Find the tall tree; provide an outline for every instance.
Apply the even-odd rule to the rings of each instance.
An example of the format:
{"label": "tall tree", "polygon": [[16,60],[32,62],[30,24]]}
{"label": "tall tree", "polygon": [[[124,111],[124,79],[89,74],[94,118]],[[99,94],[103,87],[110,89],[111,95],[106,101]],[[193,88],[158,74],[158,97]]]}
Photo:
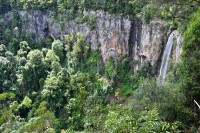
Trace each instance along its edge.
{"label": "tall tree", "polygon": [[[198,107],[195,105],[194,100],[196,100],[199,104],[200,100],[200,68],[200,29],[200,9],[198,9],[196,13],[192,16],[189,27],[188,28],[184,35],[184,40],[182,56],[182,61],[180,75],[181,73],[181,78],[183,85],[183,89],[188,100],[187,103],[190,107],[194,107],[197,109],[195,113],[199,113]],[[198,114],[197,118],[199,118],[200,116],[200,114]]]}

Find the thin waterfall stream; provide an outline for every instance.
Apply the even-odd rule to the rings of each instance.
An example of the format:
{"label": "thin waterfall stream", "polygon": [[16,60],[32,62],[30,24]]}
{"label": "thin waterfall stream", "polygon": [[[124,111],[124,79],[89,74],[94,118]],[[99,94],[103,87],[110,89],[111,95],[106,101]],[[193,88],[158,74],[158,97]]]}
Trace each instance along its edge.
{"label": "thin waterfall stream", "polygon": [[158,79],[158,83],[161,84],[163,84],[169,67],[169,61],[171,53],[174,40],[174,33],[172,32],[169,37],[167,42],[166,47],[164,51],[163,58],[162,56],[162,61],[159,75]]}

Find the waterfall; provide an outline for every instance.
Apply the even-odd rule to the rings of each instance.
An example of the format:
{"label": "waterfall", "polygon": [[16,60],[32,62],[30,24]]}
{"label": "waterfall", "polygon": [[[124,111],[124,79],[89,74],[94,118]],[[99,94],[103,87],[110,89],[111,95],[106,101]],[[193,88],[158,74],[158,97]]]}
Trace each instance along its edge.
{"label": "waterfall", "polygon": [[173,42],[174,42],[174,33],[172,32],[169,37],[167,42],[166,47],[164,51],[164,54],[163,54],[161,66],[158,80],[159,84],[163,84],[164,81],[168,70],[169,64],[169,59],[171,54]]}

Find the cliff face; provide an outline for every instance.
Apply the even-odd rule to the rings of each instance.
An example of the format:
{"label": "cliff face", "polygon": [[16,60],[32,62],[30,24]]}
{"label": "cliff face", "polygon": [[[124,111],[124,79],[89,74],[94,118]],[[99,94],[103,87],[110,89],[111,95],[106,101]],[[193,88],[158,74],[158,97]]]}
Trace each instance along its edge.
{"label": "cliff face", "polygon": [[124,54],[128,54],[129,49],[128,48],[130,31],[131,23],[128,19],[123,17],[120,15],[111,15],[106,12],[100,11],[92,11],[84,12],[84,16],[91,17],[91,16],[95,16],[95,25],[93,29],[92,29],[90,25],[77,23],[77,21],[76,20],[72,20],[68,21],[63,18],[67,16],[59,14],[61,15],[58,17],[63,19],[61,20],[57,20],[51,16],[48,12],[34,11],[35,12],[20,11],[19,13],[22,23],[22,30],[25,32],[37,34],[35,39],[38,40],[39,38],[44,36],[44,32],[43,32],[45,28],[48,28],[49,32],[56,38],[58,38],[62,39],[65,34],[69,34],[73,32],[77,33],[78,32],[82,33],[86,39],[86,42],[90,45],[92,49],[97,49],[99,44],[102,54],[102,55],[104,62],[106,62],[109,56],[117,56],[123,53]]}
{"label": "cliff face", "polygon": [[[66,20],[66,15],[60,13],[56,18],[51,16],[48,11],[43,12],[41,11],[19,11],[18,13],[20,17],[22,28],[21,26],[23,32],[35,34],[35,41],[47,34],[51,34],[56,38],[63,39],[63,36],[72,32],[79,32],[83,34],[86,39],[85,41],[90,45],[92,49],[100,48],[102,54],[103,60],[106,64],[109,56],[112,56],[117,59],[118,56],[122,54],[128,54],[133,63],[134,70],[138,70],[141,65],[148,63],[152,68],[152,73],[157,73],[157,70],[159,67],[163,49],[166,42],[169,31],[168,27],[165,26],[165,22],[160,20],[156,20],[152,21],[148,24],[146,24],[140,20],[130,21],[128,17],[118,14],[112,15],[103,11],[100,10],[96,11],[85,11],[83,15],[89,17],[95,16],[94,24],[92,28],[90,24],[84,23],[78,23],[77,20]],[[7,13],[7,18],[13,14],[11,13]],[[175,57],[175,53],[173,58],[178,58],[179,54]],[[61,19],[55,19],[59,17]]]}
{"label": "cliff face", "polygon": [[143,22],[138,20],[133,22],[132,33],[130,37],[131,37],[130,45],[131,45],[130,50],[131,56],[133,60],[134,68],[136,70],[138,70],[139,67],[145,63],[148,63],[152,68],[152,72],[156,74],[156,70],[159,66],[159,61],[161,58],[162,50],[167,38],[168,29],[165,25],[166,22],[160,20],[156,20],[152,21],[148,24],[146,24]]}
{"label": "cliff face", "polygon": [[172,54],[172,59],[174,66],[177,64],[180,59],[180,57],[182,50],[182,44],[184,39],[182,33],[181,35],[178,31],[174,31],[175,38],[174,43]]}

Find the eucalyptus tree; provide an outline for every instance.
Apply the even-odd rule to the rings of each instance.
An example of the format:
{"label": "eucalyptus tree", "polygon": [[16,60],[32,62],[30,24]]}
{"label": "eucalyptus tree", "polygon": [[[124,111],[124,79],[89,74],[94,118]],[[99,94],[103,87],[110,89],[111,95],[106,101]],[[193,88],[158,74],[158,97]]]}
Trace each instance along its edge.
{"label": "eucalyptus tree", "polygon": [[27,60],[25,65],[20,67],[20,70],[18,72],[18,82],[21,89],[21,93],[23,94],[28,93],[29,96],[30,92],[37,92],[42,87],[44,79],[46,76],[45,68],[44,63],[44,59],[43,55],[41,51],[36,49],[37,50],[31,50],[28,54],[27,56]]}
{"label": "eucalyptus tree", "polygon": [[64,47],[63,43],[59,40],[54,40],[54,42],[52,44],[52,48],[51,48],[54,53],[58,56],[61,62],[63,62],[65,57],[64,51],[65,53],[64,48]]}
{"label": "eucalyptus tree", "polygon": [[66,54],[68,61],[70,61],[74,64],[75,64],[76,69],[82,69],[82,66],[83,64],[86,60],[88,56],[89,46],[86,45],[84,41],[83,35],[80,33],[75,34],[75,33],[70,34],[72,35],[66,35],[65,38],[65,46]]}
{"label": "eucalyptus tree", "polygon": [[6,45],[0,45],[0,92],[7,91],[8,91],[12,90],[12,86],[13,88],[16,84],[16,78],[17,80],[16,73],[16,72],[18,68],[17,60],[15,56],[14,56],[12,52],[8,51],[7,50],[5,46]]}

